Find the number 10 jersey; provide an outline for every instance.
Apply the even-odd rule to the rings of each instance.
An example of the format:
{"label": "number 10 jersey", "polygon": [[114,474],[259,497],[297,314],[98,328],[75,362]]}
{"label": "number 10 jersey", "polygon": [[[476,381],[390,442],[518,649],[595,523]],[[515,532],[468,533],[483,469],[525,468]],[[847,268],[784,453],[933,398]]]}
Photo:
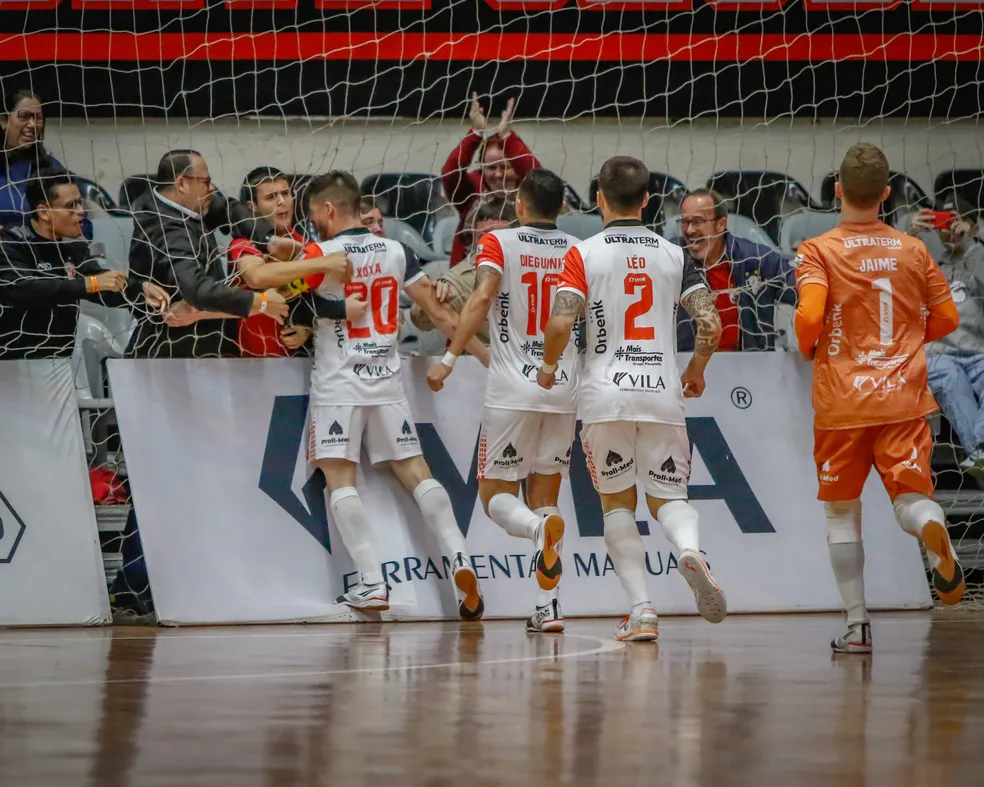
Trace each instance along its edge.
{"label": "number 10 jersey", "polygon": [[683,393],[676,361],[676,308],[681,298],[693,291],[707,286],[700,271],[682,249],[636,222],[615,221],[593,237],[574,246],[567,254],[558,292],[573,291],[585,299],[586,333],[586,356],[580,384],[579,417],[586,424],[619,421],[649,422],[678,425],[685,424]]}
{"label": "number 10 jersey", "polygon": [[577,351],[574,341],[568,346],[558,364],[555,387],[548,391],[537,385],[537,371],[543,361],[544,333],[560,278],[564,256],[577,239],[559,230],[553,224],[535,224],[485,233],[477,246],[476,267],[490,267],[501,274],[499,291],[489,314],[490,360],[485,406],[489,408],[558,413],[574,413],[576,409],[577,383]]}

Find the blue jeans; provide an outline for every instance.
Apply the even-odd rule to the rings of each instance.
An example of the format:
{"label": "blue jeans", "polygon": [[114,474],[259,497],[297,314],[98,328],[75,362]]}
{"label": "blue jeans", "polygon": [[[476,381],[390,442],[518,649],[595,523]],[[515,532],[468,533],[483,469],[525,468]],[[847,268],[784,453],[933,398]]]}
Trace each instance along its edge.
{"label": "blue jeans", "polygon": [[929,387],[968,455],[984,444],[984,374],[984,354],[970,355],[947,355],[927,354]]}

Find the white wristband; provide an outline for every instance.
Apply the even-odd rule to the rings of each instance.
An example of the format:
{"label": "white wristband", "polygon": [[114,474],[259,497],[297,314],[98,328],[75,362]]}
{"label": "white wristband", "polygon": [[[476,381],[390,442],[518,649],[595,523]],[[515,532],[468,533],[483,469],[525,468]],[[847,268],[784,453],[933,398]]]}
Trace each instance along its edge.
{"label": "white wristband", "polygon": [[545,374],[552,374],[556,371],[557,367],[557,363],[549,364],[543,363],[539,369]]}
{"label": "white wristband", "polygon": [[453,369],[456,362],[459,357],[448,351],[445,354],[441,362],[450,369]]}

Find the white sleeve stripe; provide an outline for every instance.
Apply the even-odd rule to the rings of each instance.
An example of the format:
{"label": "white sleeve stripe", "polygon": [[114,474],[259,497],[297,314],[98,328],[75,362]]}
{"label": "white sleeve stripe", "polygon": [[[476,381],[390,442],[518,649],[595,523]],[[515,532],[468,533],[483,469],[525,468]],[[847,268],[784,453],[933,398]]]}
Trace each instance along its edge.
{"label": "white sleeve stripe", "polygon": [[427,275],[425,271],[420,271],[414,276],[410,280],[405,280],[403,286],[405,288],[411,286],[418,281],[423,277]]}
{"label": "white sleeve stripe", "polygon": [[586,300],[586,294],[579,289],[573,286],[569,285],[567,286],[559,287],[557,292],[571,292],[576,294],[580,296]]}
{"label": "white sleeve stripe", "polygon": [[478,262],[476,268],[484,267],[488,267],[500,273],[504,272],[503,266],[499,265],[498,263],[488,259],[483,259]]}
{"label": "white sleeve stripe", "polygon": [[693,285],[681,293],[680,298],[681,300],[688,295],[700,289],[708,289],[706,285],[702,282]]}

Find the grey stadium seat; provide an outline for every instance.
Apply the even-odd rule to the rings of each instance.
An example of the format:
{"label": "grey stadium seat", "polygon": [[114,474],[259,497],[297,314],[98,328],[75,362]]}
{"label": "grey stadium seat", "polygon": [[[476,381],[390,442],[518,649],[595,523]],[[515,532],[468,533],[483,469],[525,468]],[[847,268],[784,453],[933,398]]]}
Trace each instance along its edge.
{"label": "grey stadium seat", "polygon": [[791,259],[795,254],[798,247],[804,241],[818,236],[836,227],[840,220],[840,212],[833,212],[804,211],[787,217],[782,221],[780,228],[780,249],[784,256]]}
{"label": "grey stadium seat", "polygon": [[434,253],[440,255],[441,258],[450,258],[452,247],[459,222],[458,216],[448,216],[439,220],[435,227],[432,245]]}
{"label": "grey stadium seat", "polygon": [[572,211],[558,216],[557,225],[559,229],[581,240],[589,238],[601,231],[604,227],[601,216],[597,214]]}
{"label": "grey stadium seat", "polygon": [[401,243],[416,254],[423,261],[429,261],[442,258],[434,250],[429,247],[417,231],[404,221],[383,217],[383,229],[386,237]]}

